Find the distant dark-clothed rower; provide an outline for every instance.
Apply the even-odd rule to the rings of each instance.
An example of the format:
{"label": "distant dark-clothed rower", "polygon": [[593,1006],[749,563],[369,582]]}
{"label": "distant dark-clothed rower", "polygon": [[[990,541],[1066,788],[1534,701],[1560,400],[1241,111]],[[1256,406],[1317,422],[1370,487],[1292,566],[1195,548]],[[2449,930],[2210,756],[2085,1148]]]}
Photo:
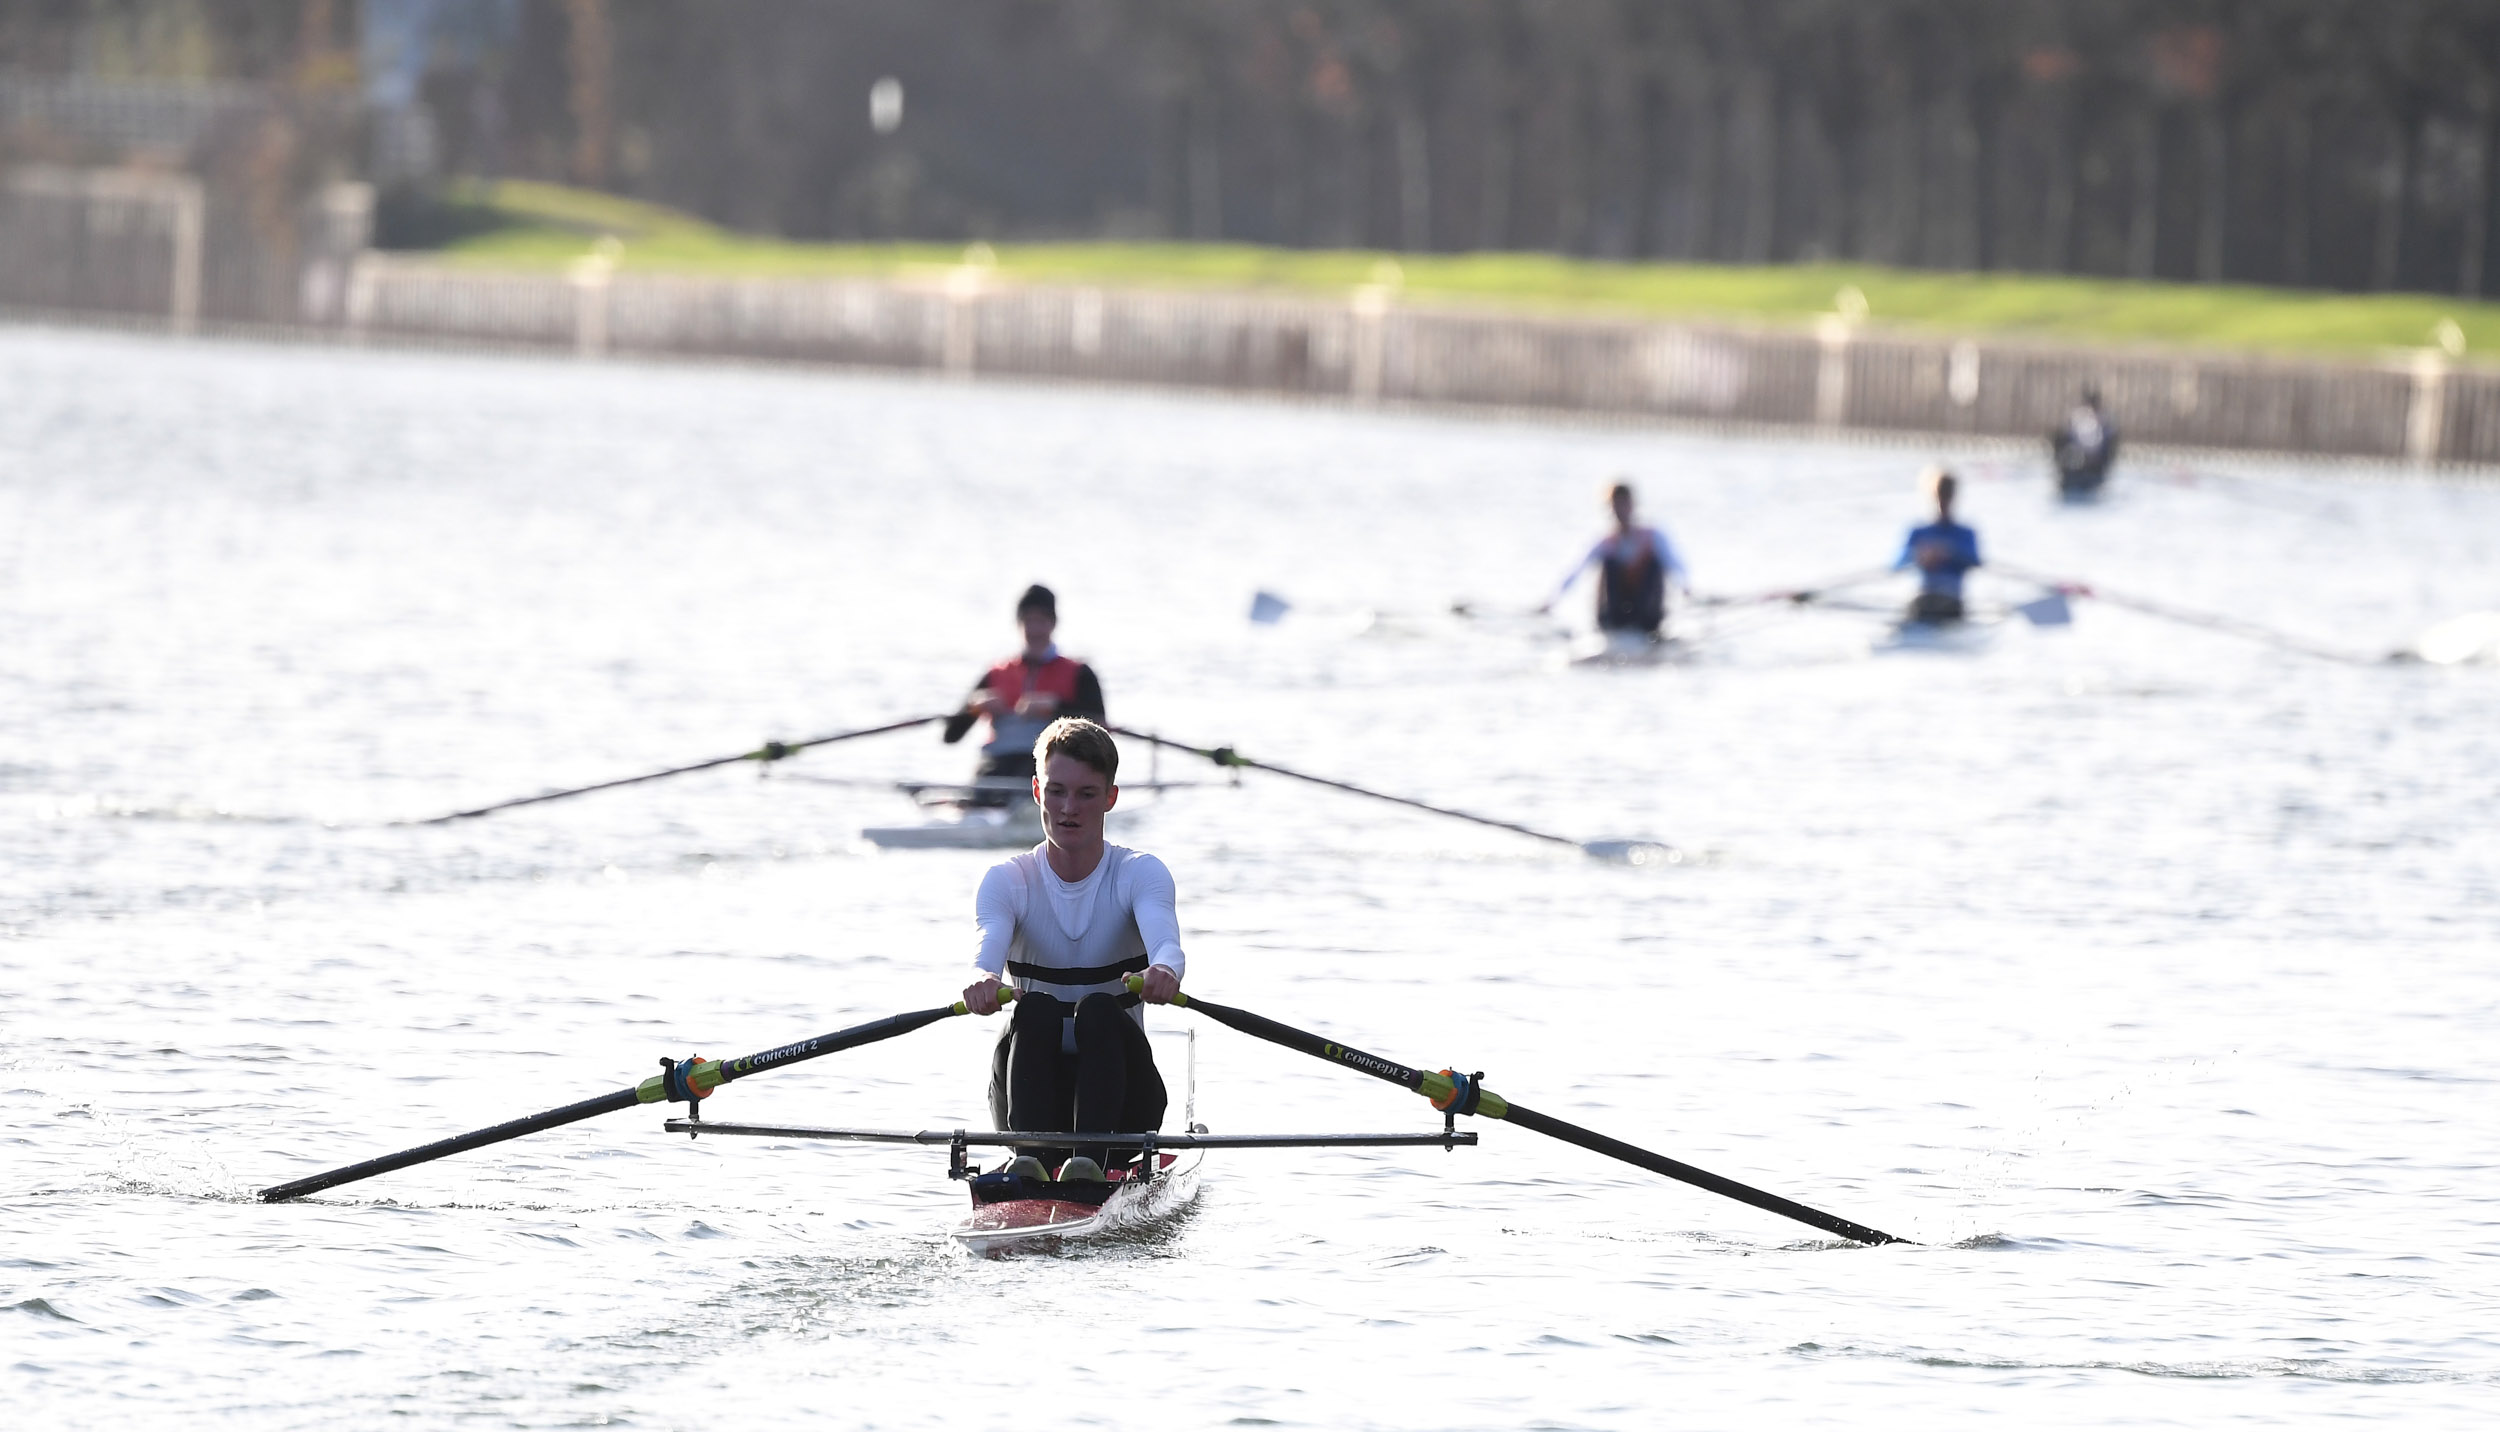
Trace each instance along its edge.
{"label": "distant dark-clothed rower", "polygon": [[2119,448],[2119,431],[2103,410],[2099,389],[2088,385],[2063,424],[2048,435],[2061,498],[2068,501],[2088,501],[2097,498],[2107,481]]}

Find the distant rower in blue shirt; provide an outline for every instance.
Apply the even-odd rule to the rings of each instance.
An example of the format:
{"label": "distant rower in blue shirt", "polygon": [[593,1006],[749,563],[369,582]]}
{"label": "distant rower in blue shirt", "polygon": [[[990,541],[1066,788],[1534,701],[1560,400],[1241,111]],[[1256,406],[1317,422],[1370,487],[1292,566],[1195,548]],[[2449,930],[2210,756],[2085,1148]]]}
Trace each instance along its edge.
{"label": "distant rower in blue shirt", "polygon": [[1909,621],[1941,625],[1964,620],[1963,578],[1966,572],[1982,564],[1976,532],[1953,519],[1952,508],[1958,484],[1953,475],[1939,468],[1930,470],[1928,479],[1938,511],[1936,521],[1910,531],[1895,566],[1895,571],[1916,567],[1920,575],[1920,590],[1908,609]]}

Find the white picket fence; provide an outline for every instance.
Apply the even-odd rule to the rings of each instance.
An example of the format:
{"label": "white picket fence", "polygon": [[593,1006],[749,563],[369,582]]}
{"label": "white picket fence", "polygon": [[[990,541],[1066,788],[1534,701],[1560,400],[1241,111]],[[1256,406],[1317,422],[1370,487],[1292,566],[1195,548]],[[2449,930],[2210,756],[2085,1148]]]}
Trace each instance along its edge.
{"label": "white picket fence", "polygon": [[175,331],[190,331],[200,314],[205,204],[201,184],[189,175],[27,166],[10,172],[0,186],[0,304],[23,309],[161,314]]}

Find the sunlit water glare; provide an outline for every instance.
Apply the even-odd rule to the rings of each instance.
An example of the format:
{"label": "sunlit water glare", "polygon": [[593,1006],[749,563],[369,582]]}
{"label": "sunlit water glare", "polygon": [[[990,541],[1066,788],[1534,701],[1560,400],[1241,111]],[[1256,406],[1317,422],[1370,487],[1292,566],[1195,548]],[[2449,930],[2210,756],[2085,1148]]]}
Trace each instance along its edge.
{"label": "sunlit water glare", "polygon": [[[2009,628],[1981,655],[1868,654],[1876,617],[1765,610],[1724,616],[1684,667],[1574,671],[1521,619],[1596,531],[1600,482],[1630,474],[1710,591],[1754,592],[1884,563],[1912,518],[1921,452],[872,377],[256,348],[0,332],[0,1151],[0,1307],[11,1414],[28,1426],[612,1425],[1542,1427],[2290,1425],[2346,1415],[2463,1427],[2500,1407],[2500,719],[2500,670],[2337,666],[2084,602],[2072,630]],[[980,852],[873,853],[855,832],[911,817],[899,795],[801,777],[953,779],[966,764],[925,731],[442,827],[392,822],[944,707],[1009,644],[1013,595],[1037,578],[1060,590],[1066,647],[1098,665],[1117,720],[1583,838],[1657,837],[1687,858],[1640,869],[1261,777],[1131,801],[1117,830],[1175,869],[1196,989],[1415,1064],[1480,1069],[1509,1097],[1917,1240],[1867,1251],[1494,1123],[1476,1150],[1215,1155],[1191,1211],[1125,1240],[1060,1257],[975,1261],[945,1238],[963,1203],[934,1151],[666,1139],[651,1108],[275,1207],[249,1201],[259,1186],[621,1086],[672,1054],[735,1055],[948,997],[963,983]],[[1965,509],[1998,557],[2372,651],[2500,598],[2500,490],[2305,469],[2139,470],[2105,506],[2071,511],[1982,461]],[[966,1020],[725,1090],[712,1117],[976,1128],[991,1024]],[[1411,1096],[1202,1025],[1199,1116],[1219,1131],[1428,1129]],[[1257,589],[1295,603],[1274,628],[1244,620]],[[1162,778],[1223,781],[1166,754]]]}

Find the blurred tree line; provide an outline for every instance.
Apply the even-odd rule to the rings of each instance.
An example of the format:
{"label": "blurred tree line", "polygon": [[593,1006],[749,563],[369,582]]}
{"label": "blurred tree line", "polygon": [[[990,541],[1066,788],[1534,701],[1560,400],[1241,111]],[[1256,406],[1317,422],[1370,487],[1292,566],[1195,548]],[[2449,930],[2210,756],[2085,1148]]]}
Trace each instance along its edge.
{"label": "blurred tree line", "polygon": [[0,5],[0,74],[169,82],[243,80],[297,87],[334,88],[354,81],[353,40],[359,13],[359,0],[8,0]]}
{"label": "blurred tree line", "polygon": [[[563,179],[677,204],[732,225],[800,238],[1153,236],[1413,250],[1536,250],[1601,257],[1773,262],[1807,259],[2483,294],[2491,284],[2500,141],[2500,0],[362,0],[362,24],[464,34],[416,66],[446,171]],[[270,67],[302,66],[305,0],[10,0],[0,65],[27,65],[33,13],[182,10],[256,36]],[[872,125],[868,92],[885,76],[904,88],[899,127]]]}

